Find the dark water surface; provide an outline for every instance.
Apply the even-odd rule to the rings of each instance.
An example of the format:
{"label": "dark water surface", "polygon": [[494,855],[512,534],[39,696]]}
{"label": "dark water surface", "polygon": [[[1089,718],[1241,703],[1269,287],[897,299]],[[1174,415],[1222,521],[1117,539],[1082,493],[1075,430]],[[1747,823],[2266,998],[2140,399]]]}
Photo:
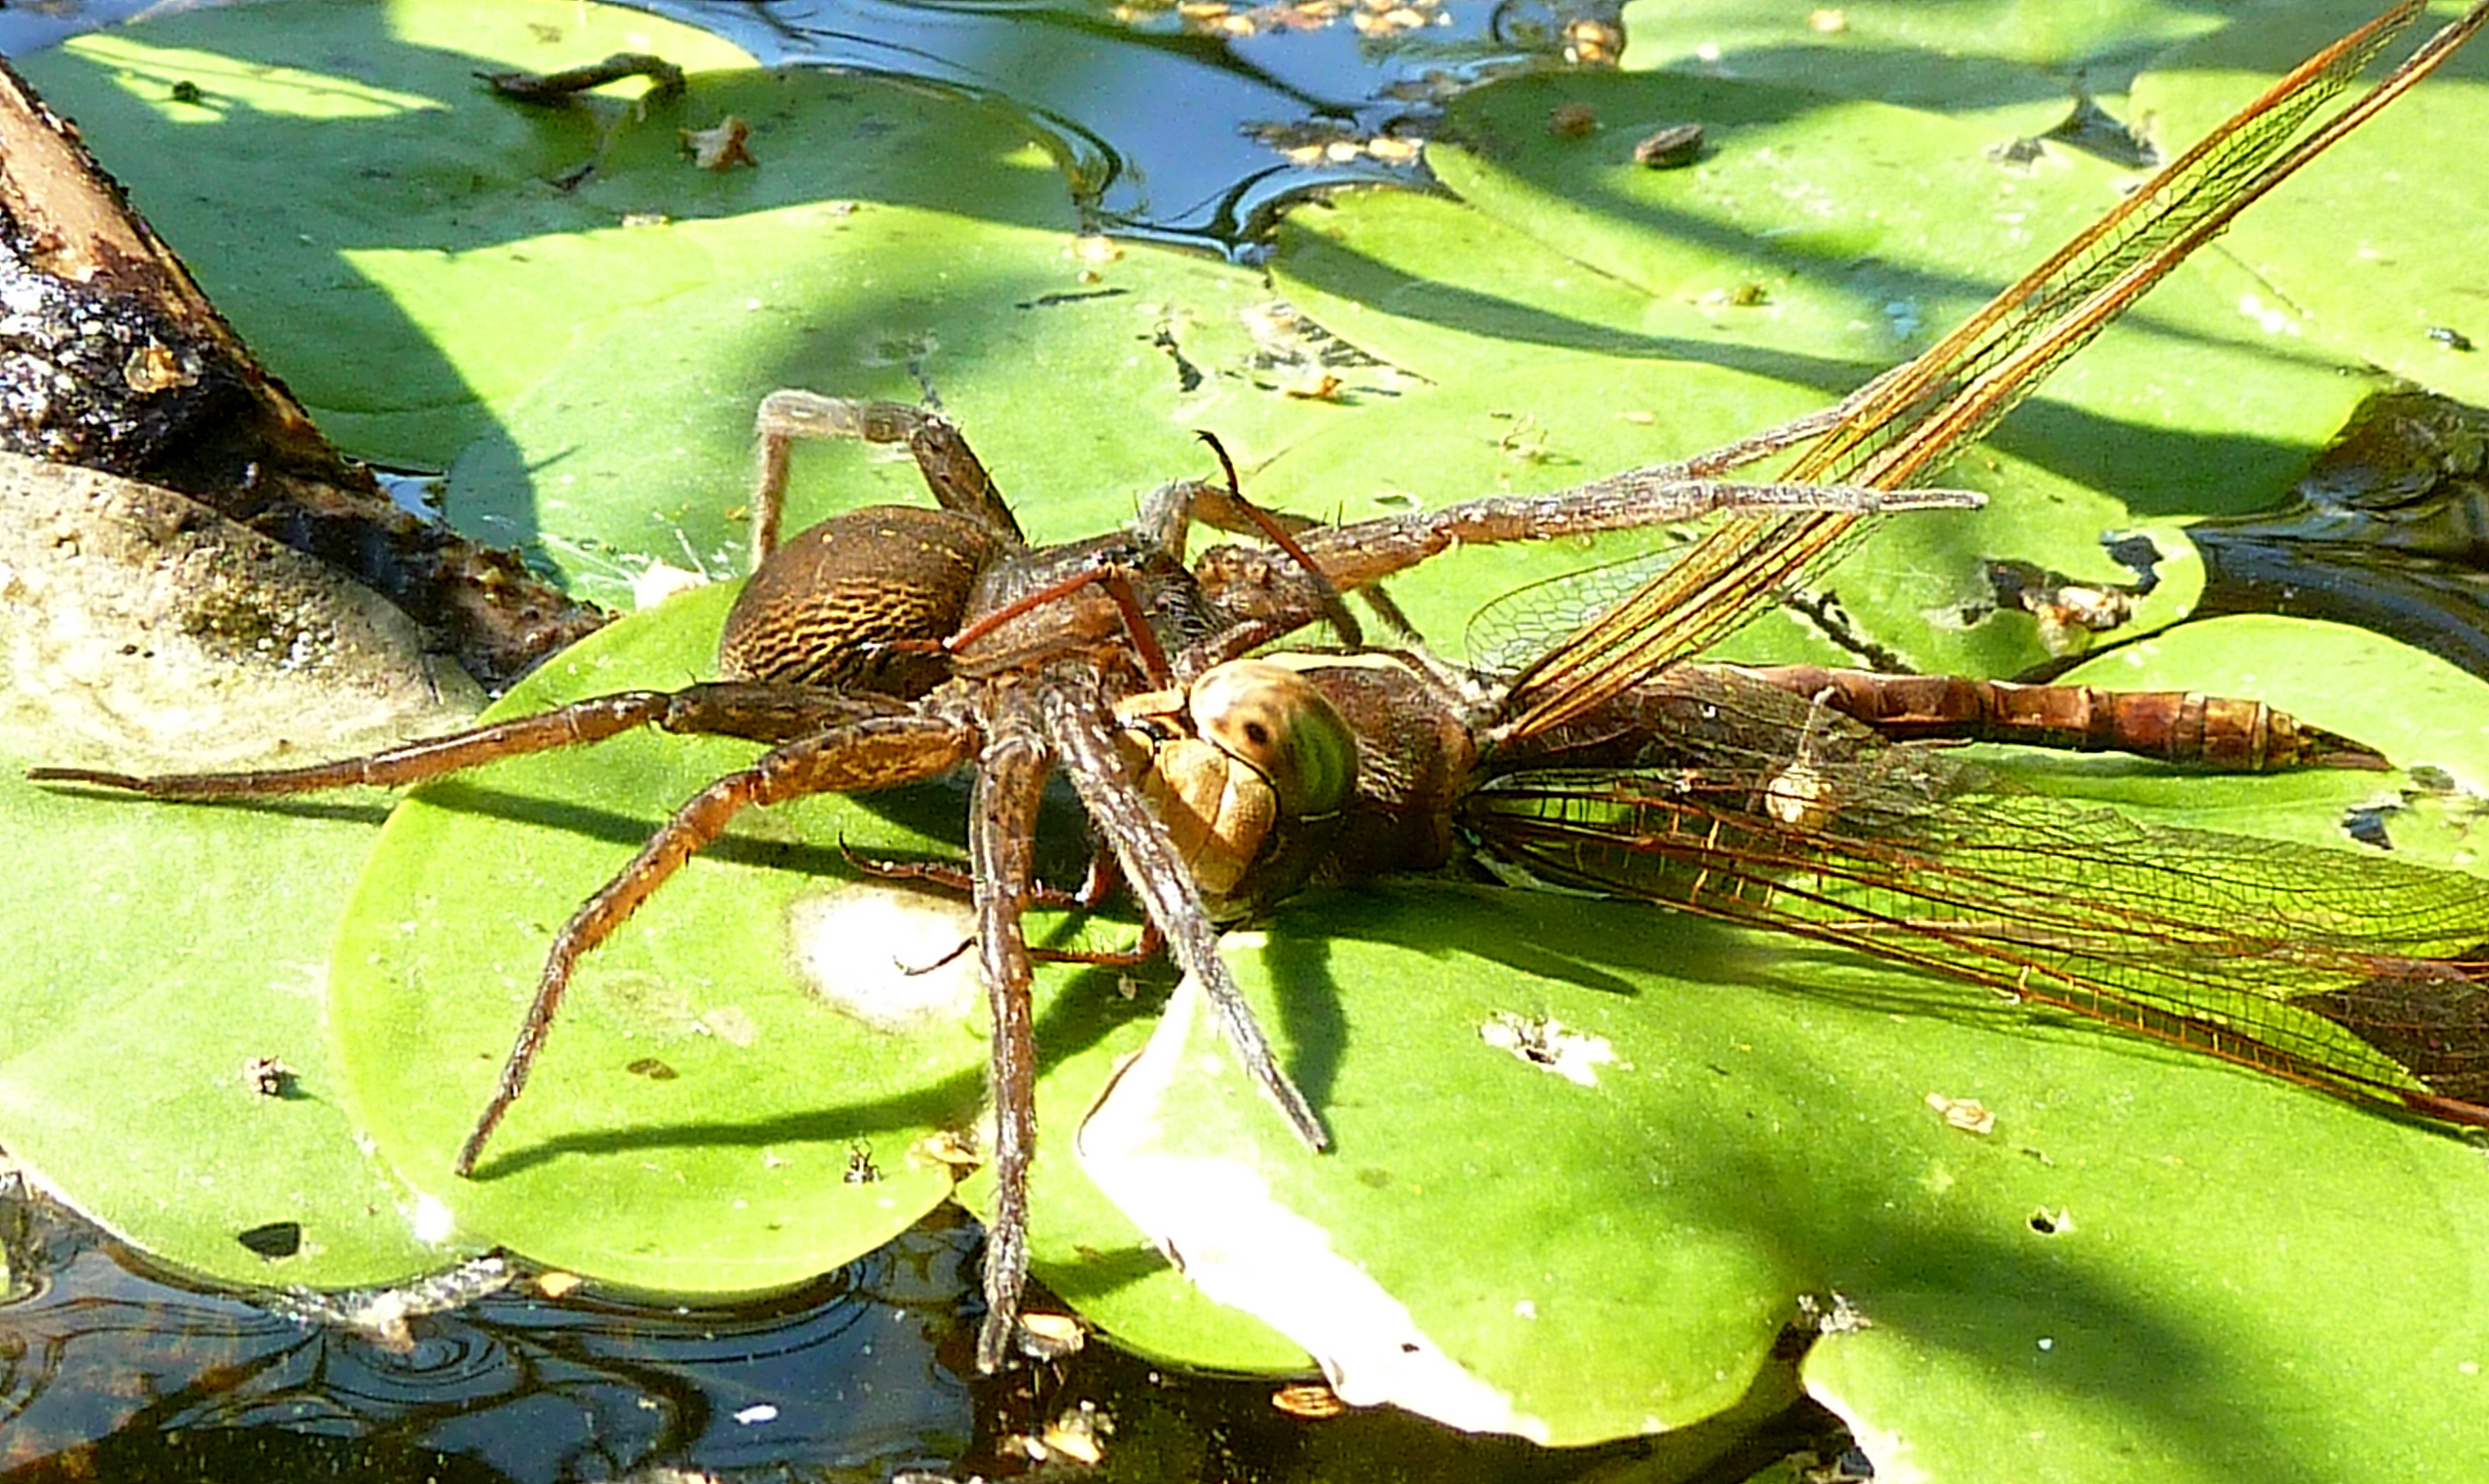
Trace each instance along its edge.
{"label": "dark water surface", "polygon": [[1572,1451],[1463,1435],[1390,1410],[1306,1422],[1273,1407],[1276,1383],[1170,1374],[1099,1344],[1063,1362],[970,1381],[979,1232],[965,1216],[944,1211],[878,1252],[776,1299],[725,1309],[682,1307],[582,1291],[548,1299],[532,1275],[479,1264],[406,1294],[293,1298],[187,1288],[10,1178],[0,1182],[0,1246],[10,1277],[0,1299],[0,1480],[20,1484],[138,1480],[312,1480],[499,1484],[607,1479],[676,1484],[732,1480],[936,1481],[1015,1476],[1103,1480],[1577,1480],[1742,1479],[1796,1451],[1839,1452],[1838,1423],[1809,1403],[1724,1443],[1713,1469],[1690,1476],[1640,1440]]}
{"label": "dark water surface", "polygon": [[[1387,135],[1416,142],[1432,123],[1432,100],[1471,79],[1558,59],[1568,17],[1613,15],[1617,5],[1589,0],[1416,0],[1396,25],[1354,25],[1346,13],[1323,25],[1307,23],[1325,0],[1288,9],[1302,20],[1281,21],[1281,7],[1237,5],[1237,20],[1179,16],[1171,4],[1148,15],[1119,20],[1109,0],[969,3],[920,0],[803,0],[762,6],[711,0],[654,0],[647,8],[718,31],[767,62],[810,62],[934,81],[1008,100],[1064,143],[1080,184],[1080,205],[1100,229],[1237,246],[1268,227],[1273,211],[1291,196],[1348,181],[1412,178],[1414,166],[1340,147],[1317,164],[1298,163],[1283,149]],[[1381,16],[1387,7],[1337,0],[1337,10]],[[1227,34],[1220,25],[1252,26],[1251,34]]]}
{"label": "dark water surface", "polygon": [[[734,1476],[759,1470],[822,1478],[881,1478],[902,1469],[940,1468],[966,1453],[974,1421],[969,1396],[948,1356],[977,1242],[965,1219],[927,1224],[885,1249],[777,1299],[725,1310],[642,1303],[581,1292],[551,1301],[528,1279],[480,1264],[407,1295],[294,1299],[187,1289],[49,1203],[13,1190],[1,1205],[11,1283],[0,1325],[0,1475],[13,1479],[268,1478],[546,1480],[647,1477],[655,1466]],[[395,1317],[399,1298],[417,1308],[466,1298],[443,1312]]]}

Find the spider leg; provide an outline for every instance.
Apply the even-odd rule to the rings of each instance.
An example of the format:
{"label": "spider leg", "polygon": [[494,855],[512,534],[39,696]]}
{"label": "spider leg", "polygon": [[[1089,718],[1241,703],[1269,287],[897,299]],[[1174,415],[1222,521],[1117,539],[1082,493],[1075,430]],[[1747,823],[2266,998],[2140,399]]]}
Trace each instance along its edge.
{"label": "spider leg", "polygon": [[749,767],[711,784],[679,808],[617,874],[578,908],[554,938],[536,990],[493,1095],[456,1158],[454,1170],[470,1176],[487,1141],[524,1088],[579,959],[606,938],[694,855],[716,840],[739,812],[822,792],[870,790],[913,782],[943,771],[967,757],[974,733],[964,723],[932,711],[910,709],[863,718],[775,748]]}
{"label": "spider leg", "polygon": [[1196,430],[1196,436],[1212,450],[1222,470],[1224,487],[1191,479],[1163,485],[1148,496],[1133,530],[1145,541],[1181,558],[1186,549],[1189,525],[1195,521],[1239,535],[1261,535],[1293,561],[1309,583],[1323,613],[1345,647],[1354,650],[1365,647],[1361,629],[1336,587],[1296,538],[1299,532],[1320,528],[1311,518],[1267,511],[1243,496],[1238,471],[1221,442],[1211,432]]}
{"label": "spider leg", "polygon": [[798,439],[851,439],[879,443],[905,443],[930,490],[941,507],[970,516],[1019,547],[1026,541],[999,491],[956,426],[936,413],[896,402],[830,397],[800,388],[783,388],[764,397],[755,415],[759,453],[751,508],[755,568],[777,548],[792,442]]}
{"label": "spider leg", "polygon": [[1203,553],[1194,570],[1216,603],[1236,617],[1236,626],[1216,642],[1214,660],[1230,658],[1326,616],[1326,589],[1357,590],[1457,546],[1552,538],[1677,523],[1722,512],[1832,512],[1861,515],[1928,508],[1972,508],[1984,501],[1976,492],[1927,488],[1881,490],[1861,486],[1733,481],[1702,474],[1684,463],[1630,471],[1542,496],[1482,498],[1431,510],[1300,531],[1299,545],[1323,575],[1320,583],[1306,577],[1294,557],[1258,548],[1221,547]]}
{"label": "spider leg", "polygon": [[[1130,571],[1121,565],[1105,564],[1081,568],[1048,585],[1024,593],[974,617],[933,647],[954,655],[972,654],[981,642],[1009,624],[1093,586],[1101,588],[1116,608],[1138,668],[1152,686],[1164,685],[1175,677],[1168,659],[1147,615]],[[991,667],[991,661],[980,658],[980,666]]]}
{"label": "spider leg", "polygon": [[1031,999],[1032,964],[1021,919],[1024,893],[1032,870],[1031,851],[1048,761],[1044,741],[1018,686],[998,684],[973,787],[970,848],[980,955],[991,1008],[993,1097],[996,1110],[996,1210],[988,1230],[983,1280],[988,1308],[975,1349],[978,1368],[987,1374],[998,1369],[1016,1327],[1027,1270],[1028,1173],[1036,1149],[1035,1077],[1036,1062]]}
{"label": "spider leg", "polygon": [[1038,693],[1046,734],[1096,826],[1111,847],[1125,877],[1180,967],[1202,985],[1244,1068],[1310,1149],[1328,1149],[1329,1138],[1311,1105],[1281,1068],[1266,1037],[1216,948],[1216,932],[1195,883],[1164,825],[1145,801],[1139,783],[1102,717],[1111,713],[1097,692],[1094,676],[1065,668],[1056,670]]}
{"label": "spider leg", "polygon": [[27,770],[29,781],[109,787],[161,799],[199,800],[267,798],[353,786],[398,787],[419,784],[507,757],[597,743],[645,725],[677,733],[724,734],[773,743],[899,710],[901,703],[881,697],[844,695],[812,688],[765,683],[716,682],[671,692],[634,691],[587,699],[539,713],[332,761],[282,769],[140,776],[82,768],[40,767]]}

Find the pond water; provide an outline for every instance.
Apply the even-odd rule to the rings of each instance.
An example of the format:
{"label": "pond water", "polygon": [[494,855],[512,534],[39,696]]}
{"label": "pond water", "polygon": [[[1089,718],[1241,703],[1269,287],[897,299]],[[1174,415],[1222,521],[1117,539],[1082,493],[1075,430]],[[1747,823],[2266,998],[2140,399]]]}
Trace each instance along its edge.
{"label": "pond water", "polygon": [[[1561,18],[1541,7],[1426,1],[1389,27],[1352,24],[1343,6],[1286,8],[1305,19],[1282,21],[1280,6],[1231,12],[1248,34],[1226,35],[1207,15],[1187,21],[1170,8],[1125,23],[1099,3],[980,5],[862,0],[747,7],[679,1],[651,8],[714,28],[765,60],[827,65],[935,81],[1010,100],[1061,141],[1085,190],[1084,209],[1101,229],[1241,246],[1268,226],[1271,212],[1287,197],[1345,181],[1410,178],[1407,157],[1380,159],[1344,142],[1421,136],[1437,91],[1560,48]],[[1305,164],[1284,153],[1289,146],[1319,158]]]}
{"label": "pond water", "polygon": [[[1614,39],[1616,5],[1598,0],[1312,0],[1261,6],[967,3],[931,0],[802,0],[762,4],[716,0],[652,0],[644,8],[716,31],[768,63],[817,65],[933,82],[1010,100],[1064,145],[1087,213],[1101,229],[1242,248],[1269,225],[1273,210],[1289,197],[1352,180],[1413,180],[1415,145],[1432,124],[1435,103],[1469,81],[1518,69],[1561,64],[1568,31]],[[16,55],[148,11],[147,0],[97,1],[0,9],[0,55]],[[1384,138],[1380,155],[1358,142]]]}
{"label": "pond water", "polygon": [[1694,1474],[1643,1440],[1567,1451],[1467,1435],[1390,1410],[1311,1419],[1281,1410],[1285,1383],[1170,1373],[1097,1343],[1067,1360],[980,1380],[969,1365],[980,1232],[964,1214],[943,1211],[881,1250],[770,1301],[702,1309],[578,1291],[550,1298],[543,1276],[480,1263],[404,1294],[286,1298],[224,1293],[185,1284],[10,1178],[0,1182],[0,1246],[9,1275],[0,1298],[0,1476],[17,1484],[101,1480],[548,1481],[623,1479],[668,1484],[729,1480],[936,1481],[1005,1476],[1159,1479],[1735,1480],[1809,1453],[1828,1462],[1819,1479],[1867,1476],[1835,1418],[1808,1402],[1703,1443],[1713,1467]]}

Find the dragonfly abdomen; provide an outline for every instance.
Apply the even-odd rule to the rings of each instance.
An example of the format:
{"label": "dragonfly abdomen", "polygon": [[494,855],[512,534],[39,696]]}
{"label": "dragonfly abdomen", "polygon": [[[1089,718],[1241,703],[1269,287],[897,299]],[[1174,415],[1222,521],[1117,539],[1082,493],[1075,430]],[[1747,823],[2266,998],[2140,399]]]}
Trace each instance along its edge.
{"label": "dragonfly abdomen", "polygon": [[2262,702],[2176,691],[2119,692],[2090,686],[2023,684],[1946,675],[1902,675],[1805,665],[1739,669],[1752,677],[1819,701],[1898,741],[1946,739],[2025,744],[2065,750],[2123,752],[2173,764],[2227,771],[2265,772],[2307,766],[2384,767],[2385,759],[2364,744],[2317,728]]}

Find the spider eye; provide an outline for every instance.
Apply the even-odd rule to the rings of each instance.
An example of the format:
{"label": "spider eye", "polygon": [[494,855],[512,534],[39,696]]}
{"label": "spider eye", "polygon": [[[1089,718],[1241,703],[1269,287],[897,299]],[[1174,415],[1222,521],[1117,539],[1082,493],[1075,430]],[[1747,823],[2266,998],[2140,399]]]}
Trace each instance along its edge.
{"label": "spider eye", "polygon": [[1187,705],[1199,735],[1268,780],[1281,809],[1293,819],[1331,814],[1344,807],[1356,778],[1356,746],[1350,728],[1319,689],[1295,671],[1264,661],[1243,660],[1215,667],[1194,682]]}

